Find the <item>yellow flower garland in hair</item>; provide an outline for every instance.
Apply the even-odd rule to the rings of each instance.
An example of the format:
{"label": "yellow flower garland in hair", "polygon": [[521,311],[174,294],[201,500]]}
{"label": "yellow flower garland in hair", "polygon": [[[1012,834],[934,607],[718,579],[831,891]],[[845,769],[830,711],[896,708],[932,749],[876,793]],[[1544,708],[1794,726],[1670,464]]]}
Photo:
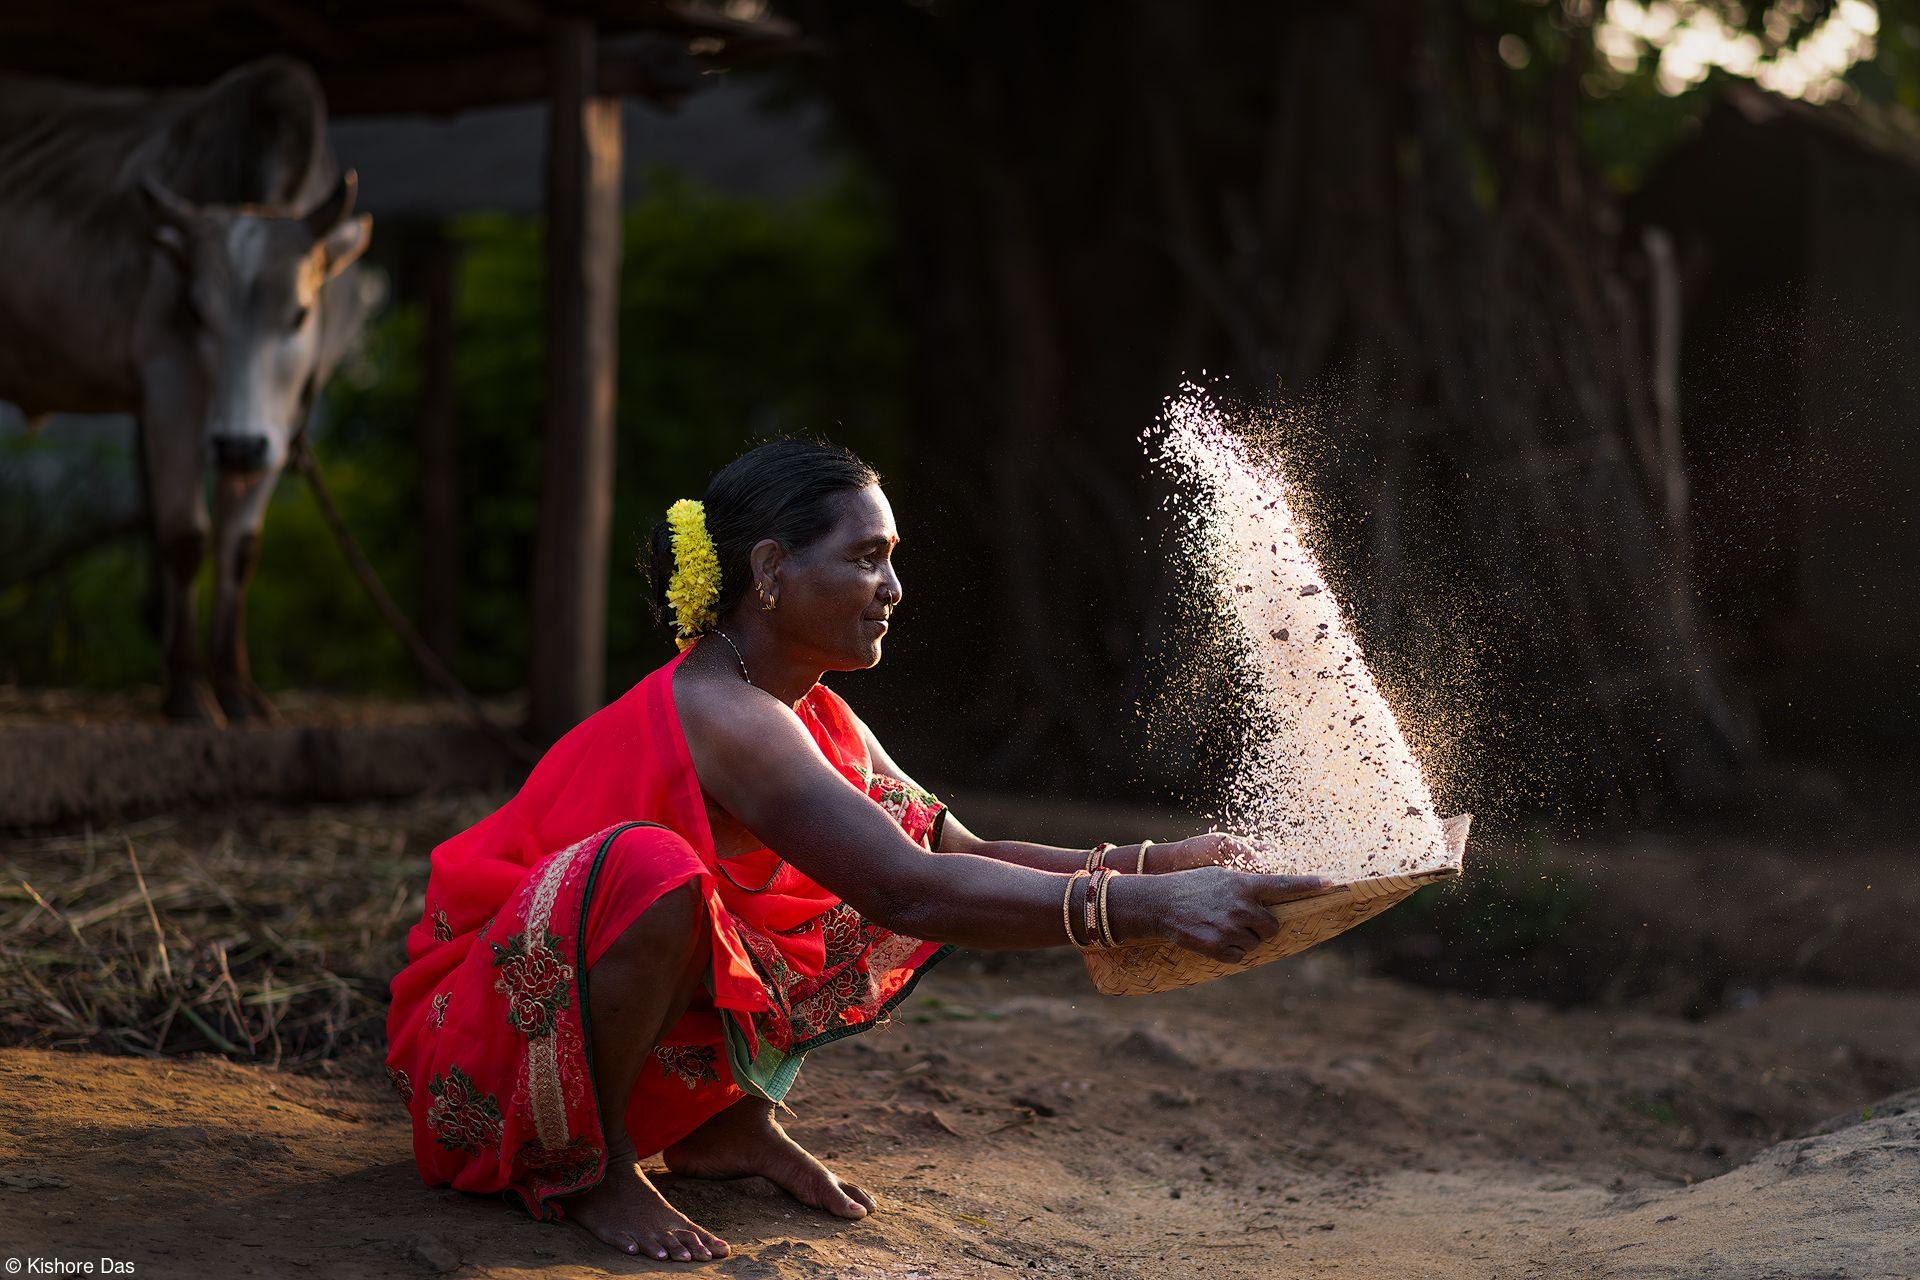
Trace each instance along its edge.
{"label": "yellow flower garland in hair", "polygon": [[682,650],[690,648],[699,634],[718,622],[714,609],[721,589],[721,572],[716,549],[707,530],[702,501],[682,498],[671,505],[667,513],[675,566],[666,591],[666,599],[675,612],[678,633],[675,644]]}

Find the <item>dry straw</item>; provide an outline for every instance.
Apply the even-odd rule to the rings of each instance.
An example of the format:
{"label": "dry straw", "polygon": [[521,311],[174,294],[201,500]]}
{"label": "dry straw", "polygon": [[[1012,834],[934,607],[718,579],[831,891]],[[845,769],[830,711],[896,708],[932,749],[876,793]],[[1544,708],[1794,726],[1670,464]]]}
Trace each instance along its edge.
{"label": "dry straw", "polygon": [[104,832],[0,839],[0,1043],[93,1049],[153,1056],[208,1052],[289,1065],[310,1065],[381,1041],[389,976],[405,961],[402,939],[421,912],[421,871],[427,849],[486,810],[484,797],[292,811],[247,808],[222,817],[160,818]]}
{"label": "dry straw", "polygon": [[1142,995],[1195,985],[1287,957],[1325,941],[1386,910],[1427,884],[1460,876],[1471,815],[1462,814],[1445,820],[1444,832],[1451,863],[1402,873],[1370,878],[1345,884],[1327,893],[1271,906],[1281,931],[1234,964],[1223,963],[1167,942],[1137,943],[1106,951],[1092,950],[1083,953],[1088,971],[1100,993],[1111,995]]}

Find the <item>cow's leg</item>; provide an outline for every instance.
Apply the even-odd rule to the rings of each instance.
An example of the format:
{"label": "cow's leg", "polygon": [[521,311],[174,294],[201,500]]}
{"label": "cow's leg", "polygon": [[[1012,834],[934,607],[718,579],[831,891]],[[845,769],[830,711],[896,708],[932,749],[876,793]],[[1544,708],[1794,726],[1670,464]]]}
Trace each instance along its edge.
{"label": "cow's leg", "polygon": [[220,721],[223,716],[207,688],[199,655],[193,585],[209,541],[208,516],[202,488],[202,460],[198,431],[157,429],[142,420],[142,461],[145,471],[158,572],[161,613],[160,637],[165,665],[164,713],[171,719]]}
{"label": "cow's leg", "polygon": [[215,552],[216,578],[211,658],[214,690],[229,719],[274,718],[273,707],[252,681],[245,637],[245,590],[256,566],[266,507],[278,477],[278,468],[248,475],[219,474],[215,490]]}

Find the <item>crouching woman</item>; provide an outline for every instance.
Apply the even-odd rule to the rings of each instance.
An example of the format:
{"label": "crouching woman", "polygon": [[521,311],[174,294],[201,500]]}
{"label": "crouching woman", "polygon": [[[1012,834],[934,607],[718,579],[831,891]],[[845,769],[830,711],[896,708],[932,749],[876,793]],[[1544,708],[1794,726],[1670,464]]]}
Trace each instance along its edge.
{"label": "crouching woman", "polygon": [[408,963],[392,982],[387,1073],[411,1115],[416,1163],[427,1184],[507,1196],[541,1219],[569,1219],[624,1253],[693,1262],[726,1255],[723,1237],[672,1208],[645,1176],[640,1158],[660,1152],[667,1167],[693,1177],[765,1176],[805,1203],[851,1219],[875,1210],[873,1193],[831,1172],[783,1131],[774,1114],[809,1050],[873,1027],[954,944],[988,949],[1112,945],[1163,938],[1230,962],[1276,932],[1269,904],[1321,890],[1322,880],[1236,872],[1218,864],[1245,848],[1230,835],[1077,849],[978,838],[899,766],[822,675],[875,666],[902,595],[893,515],[874,471],[846,451],[807,441],[761,445],[715,474],[702,502],[677,502],[652,537],[649,566],[662,616],[675,624],[682,652],[553,745],[507,804],[433,850],[422,919],[406,935]]}

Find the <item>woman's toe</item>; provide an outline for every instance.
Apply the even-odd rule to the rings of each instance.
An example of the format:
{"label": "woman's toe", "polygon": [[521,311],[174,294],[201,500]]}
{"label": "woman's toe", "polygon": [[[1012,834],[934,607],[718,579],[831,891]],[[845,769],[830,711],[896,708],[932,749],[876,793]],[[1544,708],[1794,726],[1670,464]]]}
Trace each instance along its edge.
{"label": "woman's toe", "polygon": [[711,1260],[712,1255],[700,1233],[696,1230],[690,1228],[674,1232],[675,1237],[690,1253],[693,1258],[700,1260]]}
{"label": "woman's toe", "polygon": [[870,1213],[877,1209],[877,1197],[860,1186],[842,1181],[841,1187],[851,1198],[860,1204]]}
{"label": "woman's toe", "polygon": [[709,1232],[702,1231],[702,1240],[713,1257],[718,1258],[726,1257],[730,1252],[730,1247],[725,1240]]}
{"label": "woman's toe", "polygon": [[633,1235],[616,1227],[600,1227],[596,1226],[589,1229],[591,1234],[600,1241],[616,1249],[630,1253],[637,1251],[638,1245]]}
{"label": "woman's toe", "polygon": [[854,1219],[864,1218],[869,1211],[869,1207],[849,1194],[847,1189],[830,1181],[826,1207],[838,1216]]}

